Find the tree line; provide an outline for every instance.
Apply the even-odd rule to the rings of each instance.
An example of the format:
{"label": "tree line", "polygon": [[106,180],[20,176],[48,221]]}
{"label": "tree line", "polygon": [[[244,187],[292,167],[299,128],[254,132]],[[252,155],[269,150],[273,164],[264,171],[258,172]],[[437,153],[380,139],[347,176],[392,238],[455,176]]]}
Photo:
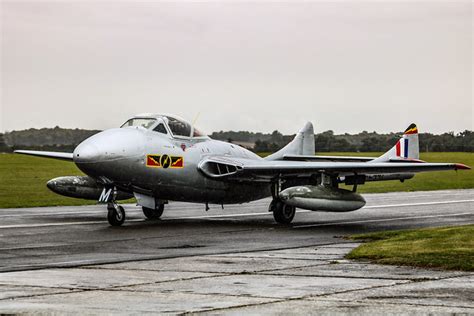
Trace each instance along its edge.
{"label": "tree line", "polygon": [[[373,132],[364,131],[357,134],[335,134],[330,130],[321,133],[315,134],[315,146],[316,152],[382,152],[387,150],[397,142],[403,132],[396,133],[380,134]],[[474,132],[466,130],[459,133],[449,132],[441,134],[419,133],[420,147],[420,151],[427,152],[474,152]],[[274,152],[280,149],[293,139],[294,135],[283,135],[278,131],[268,134],[245,132],[221,132],[212,133],[211,137],[215,139],[238,142],[254,142],[253,150],[256,152]]]}
{"label": "tree line", "polygon": [[[8,132],[0,135],[0,152],[10,152],[15,149],[23,149],[57,151],[71,152],[83,140],[99,132],[99,130],[68,129],[57,127],[53,128],[31,129]],[[335,134],[331,130],[315,134],[315,144],[316,152],[381,152],[385,151],[395,144],[403,132],[397,133],[380,134],[366,131],[356,134]],[[284,135],[276,130],[271,133],[257,133],[246,131],[225,131],[215,132],[210,135],[211,138],[230,142],[241,143],[255,152],[275,152],[284,146],[293,139],[294,135]],[[474,152],[474,131],[465,130],[459,133],[450,132],[439,134],[423,133],[419,134],[420,142],[420,151],[427,152]]]}

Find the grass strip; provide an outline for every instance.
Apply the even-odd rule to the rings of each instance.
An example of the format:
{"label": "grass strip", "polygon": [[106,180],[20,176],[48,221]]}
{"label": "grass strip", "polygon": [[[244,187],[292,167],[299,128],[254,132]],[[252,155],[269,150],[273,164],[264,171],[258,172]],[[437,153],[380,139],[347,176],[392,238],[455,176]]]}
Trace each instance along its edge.
{"label": "grass strip", "polygon": [[438,268],[450,270],[474,271],[474,225],[434,228],[380,232],[356,235],[350,236],[350,239],[358,241],[365,241],[365,243],[350,252],[346,257],[349,259],[358,259],[369,260],[375,263],[397,265],[403,265],[428,268]]}
{"label": "grass strip", "polygon": [[[58,176],[77,175],[83,174],[72,162],[13,154],[0,154],[0,208],[50,206],[95,204],[95,201],[69,198],[58,195],[48,190],[46,186],[47,181]],[[474,170],[463,170],[458,172],[451,171],[445,172],[431,172],[417,174],[414,178],[403,183],[399,181],[387,181],[367,183],[358,187],[358,193],[374,193],[404,191],[421,191],[451,189],[463,189],[474,188]],[[430,162],[461,162],[474,167],[474,153],[422,153],[420,158]],[[325,155],[372,156],[377,156],[381,153],[324,153]],[[340,186],[350,189],[351,187]]]}

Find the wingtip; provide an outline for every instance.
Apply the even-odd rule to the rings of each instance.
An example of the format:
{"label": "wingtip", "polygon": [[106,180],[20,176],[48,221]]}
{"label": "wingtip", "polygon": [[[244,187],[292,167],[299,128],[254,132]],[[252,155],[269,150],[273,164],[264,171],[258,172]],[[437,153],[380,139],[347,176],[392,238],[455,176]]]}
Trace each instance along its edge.
{"label": "wingtip", "polygon": [[472,167],[463,164],[457,163],[455,165],[455,170],[470,170],[471,168]]}

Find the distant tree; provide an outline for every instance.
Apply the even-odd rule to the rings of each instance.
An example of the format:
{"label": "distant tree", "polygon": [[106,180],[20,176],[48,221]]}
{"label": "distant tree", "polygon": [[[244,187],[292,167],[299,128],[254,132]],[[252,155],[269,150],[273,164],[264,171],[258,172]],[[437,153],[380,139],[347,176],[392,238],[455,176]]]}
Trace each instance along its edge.
{"label": "distant tree", "polygon": [[264,141],[262,141],[258,139],[255,143],[254,150],[256,152],[269,152],[268,143]]}
{"label": "distant tree", "polygon": [[0,133],[0,152],[11,152],[12,150],[12,148],[8,146],[5,142],[4,138],[4,134],[2,133]]}
{"label": "distant tree", "polygon": [[[54,150],[59,151],[71,151],[83,140],[99,132],[98,130],[64,129],[57,126],[53,128],[31,129],[8,132],[0,135],[0,151],[10,151],[14,148],[21,149]],[[381,152],[389,149],[396,143],[402,133],[379,134],[365,131],[357,134],[346,134],[337,135],[331,130],[315,134],[315,146],[316,152],[345,151],[358,151],[362,152],[373,151]],[[293,139],[295,135],[284,135],[276,130],[271,133],[240,131],[221,131],[212,133],[211,137],[217,140],[254,143],[254,152],[273,152],[283,147]],[[447,151],[455,151],[474,152],[474,131],[466,130],[459,133],[448,132],[438,135],[427,133],[420,133],[420,151],[432,152]]]}
{"label": "distant tree", "polygon": [[270,141],[274,143],[274,144],[278,144],[283,142],[283,135],[278,131],[276,130],[272,132],[270,139]]}
{"label": "distant tree", "polygon": [[334,141],[334,133],[331,129],[322,133],[318,134],[315,135],[315,146],[316,152],[327,152],[331,151],[332,144]]}

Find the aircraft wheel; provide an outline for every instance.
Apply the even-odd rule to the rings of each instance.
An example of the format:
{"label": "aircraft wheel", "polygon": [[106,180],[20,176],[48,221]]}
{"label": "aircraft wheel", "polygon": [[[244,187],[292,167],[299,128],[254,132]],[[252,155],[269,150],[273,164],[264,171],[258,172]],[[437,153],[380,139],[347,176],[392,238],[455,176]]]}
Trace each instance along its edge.
{"label": "aircraft wheel", "polygon": [[295,215],[296,207],[284,204],[283,202],[279,201],[274,201],[276,202],[272,202],[272,210],[275,221],[282,224],[290,224],[292,221]]}
{"label": "aircraft wheel", "polygon": [[159,204],[156,209],[146,208],[148,207],[142,207],[143,212],[146,218],[153,220],[154,219],[158,219],[162,216],[164,209],[164,204]]}
{"label": "aircraft wheel", "polygon": [[107,218],[110,225],[113,226],[120,226],[124,223],[125,219],[125,212],[123,207],[119,205],[115,206],[109,206],[108,209],[108,214]]}

